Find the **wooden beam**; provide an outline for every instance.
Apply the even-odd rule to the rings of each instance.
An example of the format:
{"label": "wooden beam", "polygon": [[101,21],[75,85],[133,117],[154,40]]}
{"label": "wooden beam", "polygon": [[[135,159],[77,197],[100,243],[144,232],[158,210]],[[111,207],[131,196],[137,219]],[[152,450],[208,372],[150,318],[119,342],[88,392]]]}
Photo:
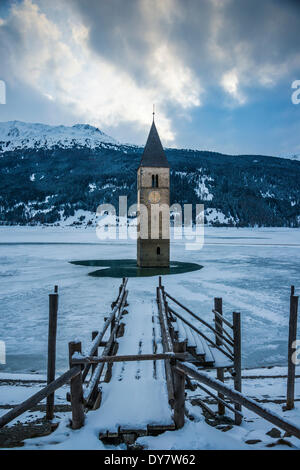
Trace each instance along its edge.
{"label": "wooden beam", "polygon": [[[72,429],[77,429],[81,428],[84,424],[85,418],[83,402],[82,373],[80,368],[80,373],[73,377],[72,377],[70,385],[71,404],[72,408]],[[81,342],[69,342],[69,360],[71,366],[72,364],[72,357],[75,352],[81,353]]]}
{"label": "wooden beam", "polygon": [[[165,316],[165,321],[163,317],[163,311],[164,307],[162,303],[162,295],[161,290],[158,286],[156,290],[157,296],[157,301],[159,317],[160,324],[161,328],[162,342],[164,352],[168,352],[173,351],[173,343],[171,338],[169,329],[166,317],[166,313],[164,309]],[[165,370],[167,386],[168,394],[168,402],[173,409],[175,399],[174,392],[173,374],[170,363],[170,360],[165,360]],[[166,327],[169,334],[169,339],[167,338],[166,331]]]}
{"label": "wooden beam", "polygon": [[293,359],[293,355],[295,350],[295,342],[297,338],[297,328],[298,306],[298,296],[293,296],[294,290],[292,285],[291,291],[290,302],[289,330],[288,347],[288,371],[287,388],[286,409],[290,410],[294,408],[295,382],[295,375],[296,365]]}
{"label": "wooden beam", "polygon": [[[92,343],[98,335],[99,333],[99,331],[92,331]],[[91,373],[93,374],[94,371],[96,366],[95,364],[92,365],[92,369]],[[96,356],[97,356],[98,351],[96,350],[93,355]]]}
{"label": "wooden beam", "polygon": [[[241,363],[241,327],[240,312],[233,312],[233,316],[234,348],[234,369],[235,373],[234,378],[234,388],[239,392],[243,391],[242,390]],[[240,414],[237,413],[235,416],[235,425],[241,425],[241,419]],[[235,409],[241,412],[241,406],[240,402],[235,404]]]}
{"label": "wooden beam", "polygon": [[[184,425],[185,415],[185,373],[183,373],[174,367],[172,367],[174,380],[174,393],[175,397],[174,406],[174,421],[177,429],[181,429]],[[185,353],[186,349],[186,341],[182,342],[174,342],[174,353]]]}
{"label": "wooden beam", "polygon": [[196,332],[201,336],[214,347],[215,347],[232,361],[233,361],[233,359],[232,355],[223,350],[220,346],[218,346],[209,338],[197,328],[182,316],[175,311],[174,310],[173,308],[169,307],[170,312],[172,313],[179,318],[185,323],[192,329]]}
{"label": "wooden beam", "polygon": [[159,309],[159,313],[163,338],[164,344],[165,344],[166,352],[172,352],[173,350],[173,345],[168,326],[167,317],[165,309],[165,306],[161,289],[158,289]]}
{"label": "wooden beam", "polygon": [[177,353],[168,353],[146,354],[133,355],[107,356],[99,356],[101,357],[91,356],[73,357],[72,362],[73,365],[82,364],[96,364],[105,363],[124,362],[147,361],[152,360],[150,361],[163,360],[170,359],[187,360],[189,354],[183,353]]}
{"label": "wooden beam", "polygon": [[79,374],[81,370],[80,366],[75,366],[69,370],[65,373],[35,394],[30,397],[26,400],[20,404],[16,406],[6,414],[0,417],[0,428],[4,426],[16,418],[36,405],[41,401],[58,389],[64,385],[73,377]]}
{"label": "wooden beam", "polygon": [[184,363],[177,362],[176,367],[179,371],[188,375],[199,381],[205,385],[213,389],[222,393],[235,403],[238,403],[278,427],[300,439],[300,428],[289,421],[285,420],[275,413],[265,408],[255,401],[245,396],[241,393],[232,389],[226,385],[210,376],[204,372],[198,371],[193,368],[189,367]]}
{"label": "wooden beam", "polygon": [[[49,311],[48,334],[48,348],[47,381],[48,385],[55,380],[56,349],[57,320],[58,304],[58,294],[49,294]],[[52,420],[54,416],[54,393],[47,397],[46,410],[46,420]],[[54,287],[57,288],[57,286]]]}

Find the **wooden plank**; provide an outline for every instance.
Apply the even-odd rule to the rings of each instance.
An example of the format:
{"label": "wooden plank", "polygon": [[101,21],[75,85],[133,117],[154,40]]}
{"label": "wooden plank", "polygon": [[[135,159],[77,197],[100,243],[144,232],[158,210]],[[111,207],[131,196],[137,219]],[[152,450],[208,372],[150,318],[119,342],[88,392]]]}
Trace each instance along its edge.
{"label": "wooden plank", "polygon": [[172,431],[176,429],[175,425],[170,424],[168,425],[147,425],[147,427],[148,435],[162,433],[168,431]]}
{"label": "wooden plank", "polygon": [[[112,361],[108,361],[105,375],[104,380],[106,383],[110,382],[112,375],[113,366],[114,362]],[[119,345],[117,342],[113,341],[112,345],[109,352],[110,356],[107,357],[112,357],[116,356],[119,346]]]}
{"label": "wooden plank", "polygon": [[[173,367],[174,387],[174,393],[175,397],[174,406],[174,421],[177,429],[181,429],[184,425],[185,413],[185,374],[181,372],[177,369]],[[174,351],[177,353],[185,353],[186,349],[186,341],[181,342],[174,342]]]}
{"label": "wooden plank", "polygon": [[[49,312],[48,335],[48,353],[47,376],[47,383],[48,385],[55,380],[56,349],[57,320],[58,304],[58,294],[49,294]],[[47,397],[46,410],[46,420],[52,420],[54,416],[54,393]]]}
{"label": "wooden plank", "polygon": [[6,414],[0,417],[0,428],[4,426],[22,414],[36,405],[41,401],[58,389],[64,385],[73,377],[80,373],[81,369],[80,366],[75,366],[62,375],[57,379],[29,398],[20,404],[16,406]]}
{"label": "wooden plank", "polygon": [[196,362],[208,364],[213,365],[214,361],[213,355],[210,349],[200,335],[195,333],[189,326],[185,326],[184,322],[178,318],[174,321],[177,326],[181,336],[179,337],[183,340],[187,339],[187,350],[196,358],[192,362]]}
{"label": "wooden plank", "polygon": [[[197,343],[201,343],[201,349],[203,350],[204,354],[204,360],[205,364],[209,364],[213,365],[214,361],[215,361],[214,356],[211,350],[204,339],[199,335],[197,335]],[[200,348],[199,349],[200,351]]]}
{"label": "wooden plank", "polygon": [[[195,348],[195,353],[197,349],[197,342],[195,337],[193,334],[193,330],[187,326],[178,318],[177,317],[175,325],[177,325],[179,334],[178,339],[180,341],[187,341],[187,346],[193,348]],[[203,355],[204,357],[205,353],[204,350],[200,349],[198,353],[199,355]]]}
{"label": "wooden plank", "polygon": [[[293,360],[293,356],[295,349],[295,343],[297,336],[297,327],[298,305],[298,296],[290,295],[290,308],[289,327],[288,350],[288,369],[287,390],[286,409],[290,410],[294,408],[295,392],[295,375],[296,365]],[[294,292],[293,285],[290,293]]]}

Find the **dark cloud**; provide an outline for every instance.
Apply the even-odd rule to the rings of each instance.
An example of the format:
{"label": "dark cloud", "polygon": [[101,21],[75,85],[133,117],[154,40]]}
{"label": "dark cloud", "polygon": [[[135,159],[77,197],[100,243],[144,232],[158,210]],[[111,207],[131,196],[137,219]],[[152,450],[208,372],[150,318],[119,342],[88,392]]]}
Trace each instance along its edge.
{"label": "dark cloud", "polygon": [[[300,78],[300,1],[284,0],[54,0],[20,0],[14,1],[0,0],[0,17],[6,20],[4,25],[0,18],[0,79],[7,81],[9,93],[14,92],[10,107],[2,108],[1,118],[32,120],[47,120],[47,116],[56,123],[86,120],[97,123],[121,140],[143,142],[148,120],[144,117],[155,99],[162,120],[161,133],[164,138],[171,133],[176,136],[175,145],[225,149],[224,144],[229,140],[227,150],[253,144],[252,134],[247,138],[250,121],[257,120],[257,135],[266,140],[265,148],[276,147],[275,137],[262,131],[268,121],[277,124],[274,116],[281,113],[289,116],[283,123],[283,132],[276,131],[276,136],[285,135],[285,143],[299,126],[295,119],[298,109],[289,110],[291,81]],[[76,24],[80,38],[82,24],[89,30],[87,47],[82,37],[77,43],[72,35]],[[9,8],[17,4],[18,15],[9,15]],[[80,82],[86,84],[91,93],[81,93]],[[261,111],[265,105],[269,108],[266,112]],[[258,115],[264,116],[259,125]],[[90,51],[98,55],[98,62]]]}
{"label": "dark cloud", "polygon": [[[280,67],[292,60],[299,53],[300,9],[300,1],[260,0],[226,1],[200,0],[175,0],[169,3],[169,16],[157,8],[158,2],[137,0],[112,0],[108,1],[90,0],[72,0],[72,5],[76,8],[90,29],[90,45],[100,55],[128,70],[141,80],[147,81],[148,69],[145,65],[145,60],[152,52],[153,48],[165,43],[194,71],[205,80],[218,79],[221,72],[231,67],[241,67],[241,62],[246,72],[248,63],[249,71],[255,79],[255,67]],[[144,7],[152,4],[153,9]]]}
{"label": "dark cloud", "polygon": [[151,51],[151,44],[147,41],[146,34],[145,23],[142,18],[140,7],[140,0],[111,0],[107,1],[89,0],[83,2],[79,0],[74,0],[71,6],[77,8],[82,18],[90,29],[90,37],[89,39],[91,47],[102,56],[113,63],[118,63],[120,67],[130,70],[136,74],[136,78],[143,75],[143,60]]}

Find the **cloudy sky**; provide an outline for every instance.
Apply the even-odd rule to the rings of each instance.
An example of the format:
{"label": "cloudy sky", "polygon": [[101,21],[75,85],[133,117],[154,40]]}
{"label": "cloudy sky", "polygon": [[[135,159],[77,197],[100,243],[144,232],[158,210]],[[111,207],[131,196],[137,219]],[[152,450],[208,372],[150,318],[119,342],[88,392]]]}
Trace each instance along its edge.
{"label": "cloudy sky", "polygon": [[300,106],[292,103],[292,82],[300,79],[300,0],[9,0],[0,0],[0,80],[5,81],[7,88],[7,104],[0,106],[0,121],[15,120],[71,125],[84,122],[97,126],[120,141],[144,144],[151,122],[152,104],[156,105],[156,121],[164,145],[188,148],[206,149],[229,153],[253,153],[284,156],[300,153]]}

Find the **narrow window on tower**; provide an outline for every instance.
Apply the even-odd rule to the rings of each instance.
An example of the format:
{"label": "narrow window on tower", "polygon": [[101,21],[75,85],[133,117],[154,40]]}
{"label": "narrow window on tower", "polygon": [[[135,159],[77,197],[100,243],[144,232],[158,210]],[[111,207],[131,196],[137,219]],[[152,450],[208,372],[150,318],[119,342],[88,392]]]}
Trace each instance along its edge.
{"label": "narrow window on tower", "polygon": [[157,250],[157,255],[160,255],[160,248],[158,245]]}
{"label": "narrow window on tower", "polygon": [[152,175],[152,187],[155,187],[155,177],[156,176]]}
{"label": "narrow window on tower", "polygon": [[158,189],[158,175],[156,175],[156,186]]}

